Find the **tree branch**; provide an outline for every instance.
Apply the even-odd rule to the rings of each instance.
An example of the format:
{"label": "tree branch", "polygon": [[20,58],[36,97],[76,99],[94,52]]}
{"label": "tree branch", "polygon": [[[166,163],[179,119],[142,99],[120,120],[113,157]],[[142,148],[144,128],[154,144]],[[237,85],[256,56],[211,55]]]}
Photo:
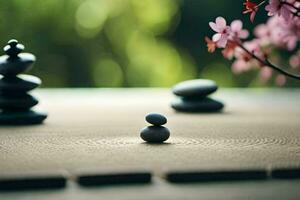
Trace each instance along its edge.
{"label": "tree branch", "polygon": [[295,10],[295,12],[292,12],[293,15],[299,17],[300,17],[300,8],[299,8],[292,4],[288,2],[285,1],[280,3],[290,6],[291,8]]}
{"label": "tree branch", "polygon": [[251,52],[247,49],[241,44],[239,44],[237,45],[241,48],[255,59],[261,63],[265,66],[269,67],[278,72],[288,77],[293,78],[299,80],[300,80],[300,75],[293,74],[273,64],[267,59],[264,59],[266,60],[260,58],[253,53]]}

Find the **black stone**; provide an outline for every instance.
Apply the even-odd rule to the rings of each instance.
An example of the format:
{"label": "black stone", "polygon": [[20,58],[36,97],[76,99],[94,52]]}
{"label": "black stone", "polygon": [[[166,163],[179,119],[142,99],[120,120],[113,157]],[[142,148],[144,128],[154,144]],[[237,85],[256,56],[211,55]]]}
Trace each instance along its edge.
{"label": "black stone", "polygon": [[207,97],[203,97],[205,98],[178,98],[172,101],[174,102],[171,103],[171,107],[176,110],[182,112],[217,112],[222,110],[224,106],[224,104],[220,102]]}
{"label": "black stone", "polygon": [[4,48],[6,55],[0,56],[0,125],[17,125],[38,124],[43,122],[46,118],[48,114],[42,113],[38,113],[29,109],[38,104],[38,100],[32,96],[27,93],[37,87],[41,84],[41,80],[37,77],[26,75],[17,75],[31,68],[36,59],[35,60],[35,56],[29,53],[21,53],[25,47],[16,40],[12,38]]}
{"label": "black stone", "polygon": [[145,120],[149,123],[153,125],[154,125],[158,126],[163,125],[167,123],[167,118],[164,116],[158,113],[150,113],[146,115]]}
{"label": "black stone", "polygon": [[271,177],[275,179],[300,179],[300,168],[283,168],[281,169],[272,169],[271,173]]}
{"label": "black stone", "polygon": [[9,93],[24,93],[34,89],[41,85],[41,80],[38,78],[34,76],[26,75],[20,75],[16,77],[4,77],[0,78],[0,92]]}
{"label": "black stone", "polygon": [[18,54],[22,52],[25,48],[22,44],[19,44],[17,40],[13,39],[9,41],[8,42],[8,43],[4,48],[5,53],[12,59],[16,58],[18,55]]}
{"label": "black stone", "polygon": [[28,109],[38,104],[38,100],[32,96],[28,94],[17,94],[19,93],[13,94],[7,94],[4,93],[0,94],[0,109],[7,110],[15,110],[22,109],[20,110]]}
{"label": "black stone", "polygon": [[11,60],[9,56],[5,55],[1,56],[0,59],[0,74],[4,76],[15,76],[30,69],[35,61],[36,60],[34,55],[27,53],[20,53],[17,58],[13,60]]}
{"label": "black stone", "polygon": [[218,89],[218,87],[215,82],[211,80],[201,79],[198,79],[194,80],[190,80],[179,83],[174,86],[172,90],[175,95],[183,97],[204,97],[214,92]]}
{"label": "black stone", "polygon": [[181,172],[170,172],[166,174],[166,178],[169,182],[176,183],[185,183],[204,182],[225,181],[232,181],[253,180],[265,180],[268,178],[266,170],[262,170],[258,169],[259,170],[246,170],[218,171],[203,171]]}
{"label": "black stone", "polygon": [[47,117],[47,114],[45,113],[28,110],[30,111],[18,111],[20,112],[14,111],[4,111],[0,112],[0,125],[22,125],[39,124],[43,122]]}
{"label": "black stone", "polygon": [[166,127],[160,126],[149,126],[147,127],[146,127],[141,130],[140,137],[145,141],[151,143],[161,143],[165,141],[169,138],[170,134],[170,132]]}
{"label": "black stone", "polygon": [[49,189],[53,189],[64,188],[66,185],[67,180],[64,176],[60,175],[49,175],[49,177],[46,173],[45,175],[41,175],[35,176],[36,175],[28,176],[18,176],[4,177],[0,177],[0,191],[9,191],[28,190],[34,190]]}
{"label": "black stone", "polygon": [[79,185],[88,187],[89,186],[103,186],[107,185],[132,184],[151,183],[151,176],[152,176],[150,172],[133,172],[131,173],[127,172],[125,173],[104,174],[84,175],[82,175],[78,177],[77,181]]}

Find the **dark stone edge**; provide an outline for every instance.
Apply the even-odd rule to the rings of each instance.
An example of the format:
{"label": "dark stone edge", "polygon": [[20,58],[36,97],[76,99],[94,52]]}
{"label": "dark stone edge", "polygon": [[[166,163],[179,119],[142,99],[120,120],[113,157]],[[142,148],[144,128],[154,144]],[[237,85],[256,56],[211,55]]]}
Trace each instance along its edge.
{"label": "dark stone edge", "polygon": [[223,111],[224,107],[224,105],[220,106],[219,108],[209,109],[202,109],[186,108],[179,108],[175,106],[172,103],[171,105],[172,109],[173,109],[178,112],[187,113],[221,113]]}
{"label": "dark stone edge", "polygon": [[190,172],[170,172],[166,174],[166,177],[167,181],[174,183],[187,183],[206,182],[227,181],[238,181],[259,180],[264,180],[268,179],[268,174],[266,170],[243,170],[241,171],[212,171],[206,172],[208,171]]}
{"label": "dark stone edge", "polygon": [[208,96],[209,96],[214,93],[218,90],[218,85],[215,89],[211,90],[210,91],[200,95],[199,93],[193,93],[188,95],[179,93],[175,91],[174,90],[172,87],[172,92],[175,96],[179,97],[190,98],[204,98]]}
{"label": "dark stone edge", "polygon": [[82,186],[86,187],[97,186],[113,185],[130,184],[135,184],[150,183],[152,178],[152,174],[149,172],[145,172],[141,173],[129,173],[109,174],[103,174],[87,175],[79,176],[77,180],[77,183]]}
{"label": "dark stone edge", "polygon": [[280,168],[276,169],[273,169],[271,172],[271,177],[274,179],[300,179],[300,168],[289,168],[291,169],[285,168]]}
{"label": "dark stone edge", "polygon": [[58,177],[47,177],[27,178],[0,180],[0,191],[14,191],[33,190],[52,189],[56,189],[63,188],[65,187],[67,183],[67,179],[65,177],[61,176],[56,176]]}
{"label": "dark stone edge", "polygon": [[42,114],[37,112],[35,112],[41,116],[39,116],[31,117],[26,119],[22,117],[18,118],[3,120],[2,121],[1,116],[2,115],[0,112],[0,125],[8,126],[12,126],[16,125],[18,126],[27,125],[31,125],[42,124],[44,121],[48,116],[48,115],[44,113]]}

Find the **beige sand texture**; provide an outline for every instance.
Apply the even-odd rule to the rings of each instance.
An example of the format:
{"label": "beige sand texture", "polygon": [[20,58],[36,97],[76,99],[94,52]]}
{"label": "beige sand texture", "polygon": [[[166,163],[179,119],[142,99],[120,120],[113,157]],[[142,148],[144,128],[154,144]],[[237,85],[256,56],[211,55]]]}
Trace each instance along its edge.
{"label": "beige sand texture", "polygon": [[[197,114],[178,113],[170,108],[170,102],[174,97],[169,90],[163,89],[67,89],[49,90],[39,90],[36,94],[41,101],[40,107],[49,112],[49,117],[43,125],[34,126],[0,127],[0,173],[18,172],[23,171],[66,170],[70,172],[81,170],[97,169],[102,170],[133,170],[148,169],[158,174],[168,170],[213,169],[225,169],[285,167],[300,166],[300,90],[284,90],[278,89],[268,90],[222,89],[213,96],[227,104],[223,113]],[[158,112],[167,116],[168,120],[167,126],[171,131],[171,136],[167,143],[160,145],[145,144],[139,137],[140,130],[147,125],[143,117],[149,112]]]}

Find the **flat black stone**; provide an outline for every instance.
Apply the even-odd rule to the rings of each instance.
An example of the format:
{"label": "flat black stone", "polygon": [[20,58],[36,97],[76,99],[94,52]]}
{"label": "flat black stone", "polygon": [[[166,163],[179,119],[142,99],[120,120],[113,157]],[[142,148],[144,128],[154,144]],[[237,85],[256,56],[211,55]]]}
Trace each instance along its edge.
{"label": "flat black stone", "polygon": [[18,43],[18,41],[14,39],[10,40],[9,39],[8,43],[3,49],[8,56],[10,56],[10,58],[16,58],[20,52],[21,53],[25,48],[24,45]]}
{"label": "flat black stone", "polygon": [[34,76],[26,75],[20,75],[16,77],[0,77],[0,92],[9,93],[24,93],[34,89],[41,85],[41,80],[38,78]]}
{"label": "flat black stone", "polygon": [[55,189],[64,188],[66,185],[67,180],[64,176],[60,175],[53,175],[49,176],[45,175],[41,175],[37,176],[33,175],[34,176],[19,176],[13,177],[15,176],[7,177],[0,177],[0,191],[11,191],[28,190],[32,190],[51,189]]}
{"label": "flat black stone", "polygon": [[158,126],[163,125],[167,123],[167,118],[164,116],[158,113],[150,113],[146,115],[145,120],[149,123],[153,125],[154,125]]}
{"label": "flat black stone", "polygon": [[300,179],[300,168],[283,168],[281,169],[272,169],[271,173],[271,177],[275,179]]}
{"label": "flat black stone", "polygon": [[167,181],[174,183],[185,183],[204,182],[227,181],[259,180],[265,180],[268,178],[266,170],[242,170],[236,171],[232,170],[234,171],[204,171],[182,172],[170,172],[166,174],[166,177]]}
{"label": "flat black stone", "polygon": [[7,110],[26,109],[28,109],[38,104],[38,100],[32,96],[28,94],[18,94],[18,93],[10,95],[3,93],[1,94],[0,95],[0,109]]}
{"label": "flat black stone", "polygon": [[150,172],[133,172],[131,173],[127,172],[125,173],[105,174],[84,175],[79,176],[77,180],[77,181],[79,185],[88,187],[89,186],[98,186],[126,184],[133,184],[150,183],[151,181],[151,176],[152,176]]}
{"label": "flat black stone", "polygon": [[218,88],[217,84],[213,81],[211,80],[201,79],[198,79],[194,80],[190,80],[179,83],[174,86],[172,90],[175,95],[183,97],[204,97],[216,91]]}
{"label": "flat black stone", "polygon": [[4,111],[0,112],[0,125],[25,125],[36,124],[40,124],[47,118],[47,114],[45,113],[33,111],[29,110],[31,111],[22,111],[18,112],[10,111]]}
{"label": "flat black stone", "polygon": [[146,127],[141,130],[140,137],[145,141],[151,143],[161,143],[165,141],[169,138],[170,134],[170,130],[165,127],[161,126],[149,126],[147,127]]}
{"label": "flat black stone", "polygon": [[177,98],[171,103],[171,107],[176,110],[182,112],[193,112],[197,113],[204,112],[218,112],[222,110],[224,106],[224,104],[216,100],[206,97],[202,98]]}
{"label": "flat black stone", "polygon": [[35,61],[36,60],[34,55],[27,53],[20,53],[17,58],[12,60],[6,55],[1,56],[0,59],[0,74],[6,76],[14,76],[21,73],[26,71],[30,69]]}

